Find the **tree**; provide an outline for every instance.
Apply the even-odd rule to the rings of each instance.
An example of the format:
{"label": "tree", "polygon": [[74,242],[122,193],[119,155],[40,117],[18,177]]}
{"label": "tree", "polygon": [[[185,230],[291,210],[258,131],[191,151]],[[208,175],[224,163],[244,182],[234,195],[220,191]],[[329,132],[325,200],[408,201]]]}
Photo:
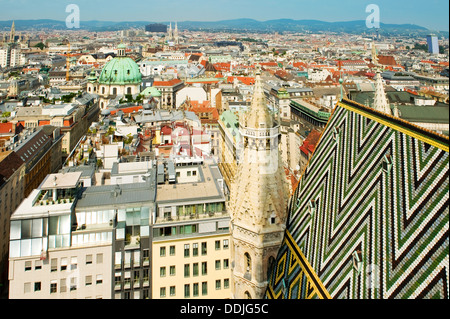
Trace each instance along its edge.
{"label": "tree", "polygon": [[35,45],[33,46],[36,47],[37,47],[41,49],[42,50],[47,47],[46,46],[44,43],[40,42]]}

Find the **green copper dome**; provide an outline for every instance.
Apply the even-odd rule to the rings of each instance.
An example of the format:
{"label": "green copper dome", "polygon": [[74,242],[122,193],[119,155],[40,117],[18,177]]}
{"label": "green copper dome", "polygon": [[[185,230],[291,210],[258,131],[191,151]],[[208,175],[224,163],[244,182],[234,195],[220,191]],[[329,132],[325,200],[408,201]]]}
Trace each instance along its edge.
{"label": "green copper dome", "polygon": [[139,67],[135,61],[128,57],[119,56],[121,57],[116,57],[107,63],[103,68],[98,81],[99,84],[113,85],[140,84],[142,81],[142,76],[140,72]]}

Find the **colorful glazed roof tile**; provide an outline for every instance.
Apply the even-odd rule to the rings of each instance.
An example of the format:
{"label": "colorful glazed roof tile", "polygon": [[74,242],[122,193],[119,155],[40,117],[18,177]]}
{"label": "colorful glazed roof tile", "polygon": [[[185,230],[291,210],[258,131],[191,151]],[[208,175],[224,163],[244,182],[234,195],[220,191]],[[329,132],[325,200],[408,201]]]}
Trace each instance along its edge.
{"label": "colorful glazed roof tile", "polygon": [[380,112],[344,98],[336,107],[326,126],[289,203],[289,214],[284,239],[273,267],[271,268],[266,298],[340,298],[357,299],[422,298],[449,298],[449,156],[448,137],[421,128],[406,121]]}

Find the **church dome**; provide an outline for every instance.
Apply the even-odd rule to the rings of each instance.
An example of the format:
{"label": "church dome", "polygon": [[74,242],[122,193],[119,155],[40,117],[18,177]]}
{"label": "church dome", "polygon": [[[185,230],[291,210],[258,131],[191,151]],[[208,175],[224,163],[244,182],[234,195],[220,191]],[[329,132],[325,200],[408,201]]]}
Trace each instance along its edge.
{"label": "church dome", "polygon": [[99,84],[110,85],[140,84],[142,81],[142,76],[139,67],[135,61],[128,57],[123,56],[119,56],[114,58],[106,64],[103,68],[98,81]]}

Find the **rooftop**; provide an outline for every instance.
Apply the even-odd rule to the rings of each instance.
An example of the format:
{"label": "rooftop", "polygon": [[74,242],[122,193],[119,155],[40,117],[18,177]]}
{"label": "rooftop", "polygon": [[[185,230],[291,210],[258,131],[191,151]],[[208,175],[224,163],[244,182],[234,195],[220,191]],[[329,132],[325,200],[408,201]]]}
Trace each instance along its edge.
{"label": "rooftop", "polygon": [[77,187],[79,181],[82,174],[82,172],[70,172],[66,173],[61,173],[51,174],[47,175],[43,182],[41,183],[40,188],[45,190],[46,189],[52,189],[59,188],[57,189],[69,188],[73,188]]}

